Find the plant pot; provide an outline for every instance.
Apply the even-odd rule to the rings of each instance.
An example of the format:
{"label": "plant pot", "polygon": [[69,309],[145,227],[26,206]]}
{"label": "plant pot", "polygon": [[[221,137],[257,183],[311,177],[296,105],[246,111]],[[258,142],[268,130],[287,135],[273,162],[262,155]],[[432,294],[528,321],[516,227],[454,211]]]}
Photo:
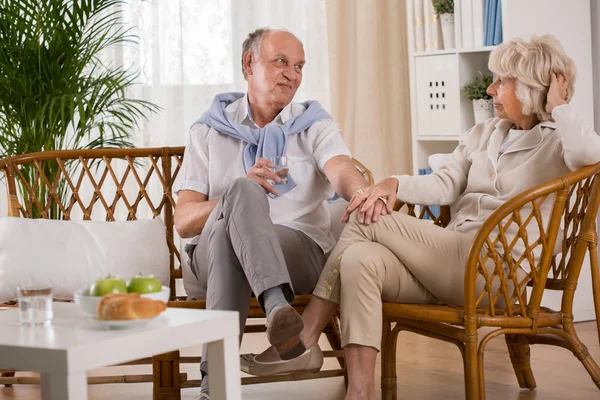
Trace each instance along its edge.
{"label": "plant pot", "polygon": [[450,13],[440,14],[443,43],[444,43],[444,49],[451,49],[455,48],[455,31],[454,14]]}
{"label": "plant pot", "polygon": [[478,99],[473,101],[473,107],[475,120],[475,124],[478,124],[486,120],[494,117],[493,99]]}

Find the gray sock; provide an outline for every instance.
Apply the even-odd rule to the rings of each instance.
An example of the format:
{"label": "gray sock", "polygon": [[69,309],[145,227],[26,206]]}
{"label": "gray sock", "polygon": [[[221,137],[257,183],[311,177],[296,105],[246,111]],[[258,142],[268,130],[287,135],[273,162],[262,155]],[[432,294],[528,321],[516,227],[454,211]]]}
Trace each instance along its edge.
{"label": "gray sock", "polygon": [[281,286],[277,286],[266,290],[263,293],[263,301],[264,305],[265,313],[268,317],[272,310],[279,305],[288,304],[283,293]]}

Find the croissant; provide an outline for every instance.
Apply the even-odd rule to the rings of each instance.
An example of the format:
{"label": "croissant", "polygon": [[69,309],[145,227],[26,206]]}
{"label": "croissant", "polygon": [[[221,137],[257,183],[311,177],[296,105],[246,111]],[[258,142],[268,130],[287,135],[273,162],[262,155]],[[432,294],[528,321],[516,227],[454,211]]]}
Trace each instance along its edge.
{"label": "croissant", "polygon": [[102,297],[97,307],[97,316],[99,320],[131,320],[152,318],[156,316],[166,309],[166,304],[162,301],[142,297],[136,293],[119,293],[115,294],[109,294]]}

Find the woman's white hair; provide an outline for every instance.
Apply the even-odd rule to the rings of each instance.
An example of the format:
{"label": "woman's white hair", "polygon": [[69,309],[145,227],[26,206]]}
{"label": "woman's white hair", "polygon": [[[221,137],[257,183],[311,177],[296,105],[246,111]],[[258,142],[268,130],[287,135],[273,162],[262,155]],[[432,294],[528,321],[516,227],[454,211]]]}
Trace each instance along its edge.
{"label": "woman's white hair", "polygon": [[522,114],[527,115],[535,115],[539,121],[551,120],[551,115],[545,111],[548,90],[551,82],[551,74],[563,75],[568,82],[567,95],[566,101],[569,102],[573,96],[576,73],[576,67],[574,61],[565,53],[561,44],[553,35],[534,36],[528,41],[516,38],[500,45],[495,50],[491,52],[488,66],[491,71],[503,78],[516,79],[516,95],[522,106]]}

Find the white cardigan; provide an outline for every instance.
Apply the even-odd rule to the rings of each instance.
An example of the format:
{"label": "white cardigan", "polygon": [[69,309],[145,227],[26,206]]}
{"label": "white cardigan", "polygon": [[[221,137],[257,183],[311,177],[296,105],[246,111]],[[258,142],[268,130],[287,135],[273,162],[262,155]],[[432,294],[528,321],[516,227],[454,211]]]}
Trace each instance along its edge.
{"label": "white cardigan", "polygon": [[[463,136],[460,144],[453,153],[452,159],[432,174],[423,176],[396,176],[399,182],[397,198],[403,202],[428,205],[450,205],[452,218],[447,228],[474,236],[488,216],[506,201],[527,189],[588,165],[600,162],[600,137],[584,122],[569,104],[554,108],[552,115],[555,122],[549,121],[540,122],[515,142],[498,158],[499,149],[513,123],[499,118],[490,119],[474,127]],[[541,206],[545,223],[550,214],[552,203],[550,198]],[[528,226],[530,243],[540,236],[534,223]],[[520,256],[524,248],[514,248],[515,256]]]}

